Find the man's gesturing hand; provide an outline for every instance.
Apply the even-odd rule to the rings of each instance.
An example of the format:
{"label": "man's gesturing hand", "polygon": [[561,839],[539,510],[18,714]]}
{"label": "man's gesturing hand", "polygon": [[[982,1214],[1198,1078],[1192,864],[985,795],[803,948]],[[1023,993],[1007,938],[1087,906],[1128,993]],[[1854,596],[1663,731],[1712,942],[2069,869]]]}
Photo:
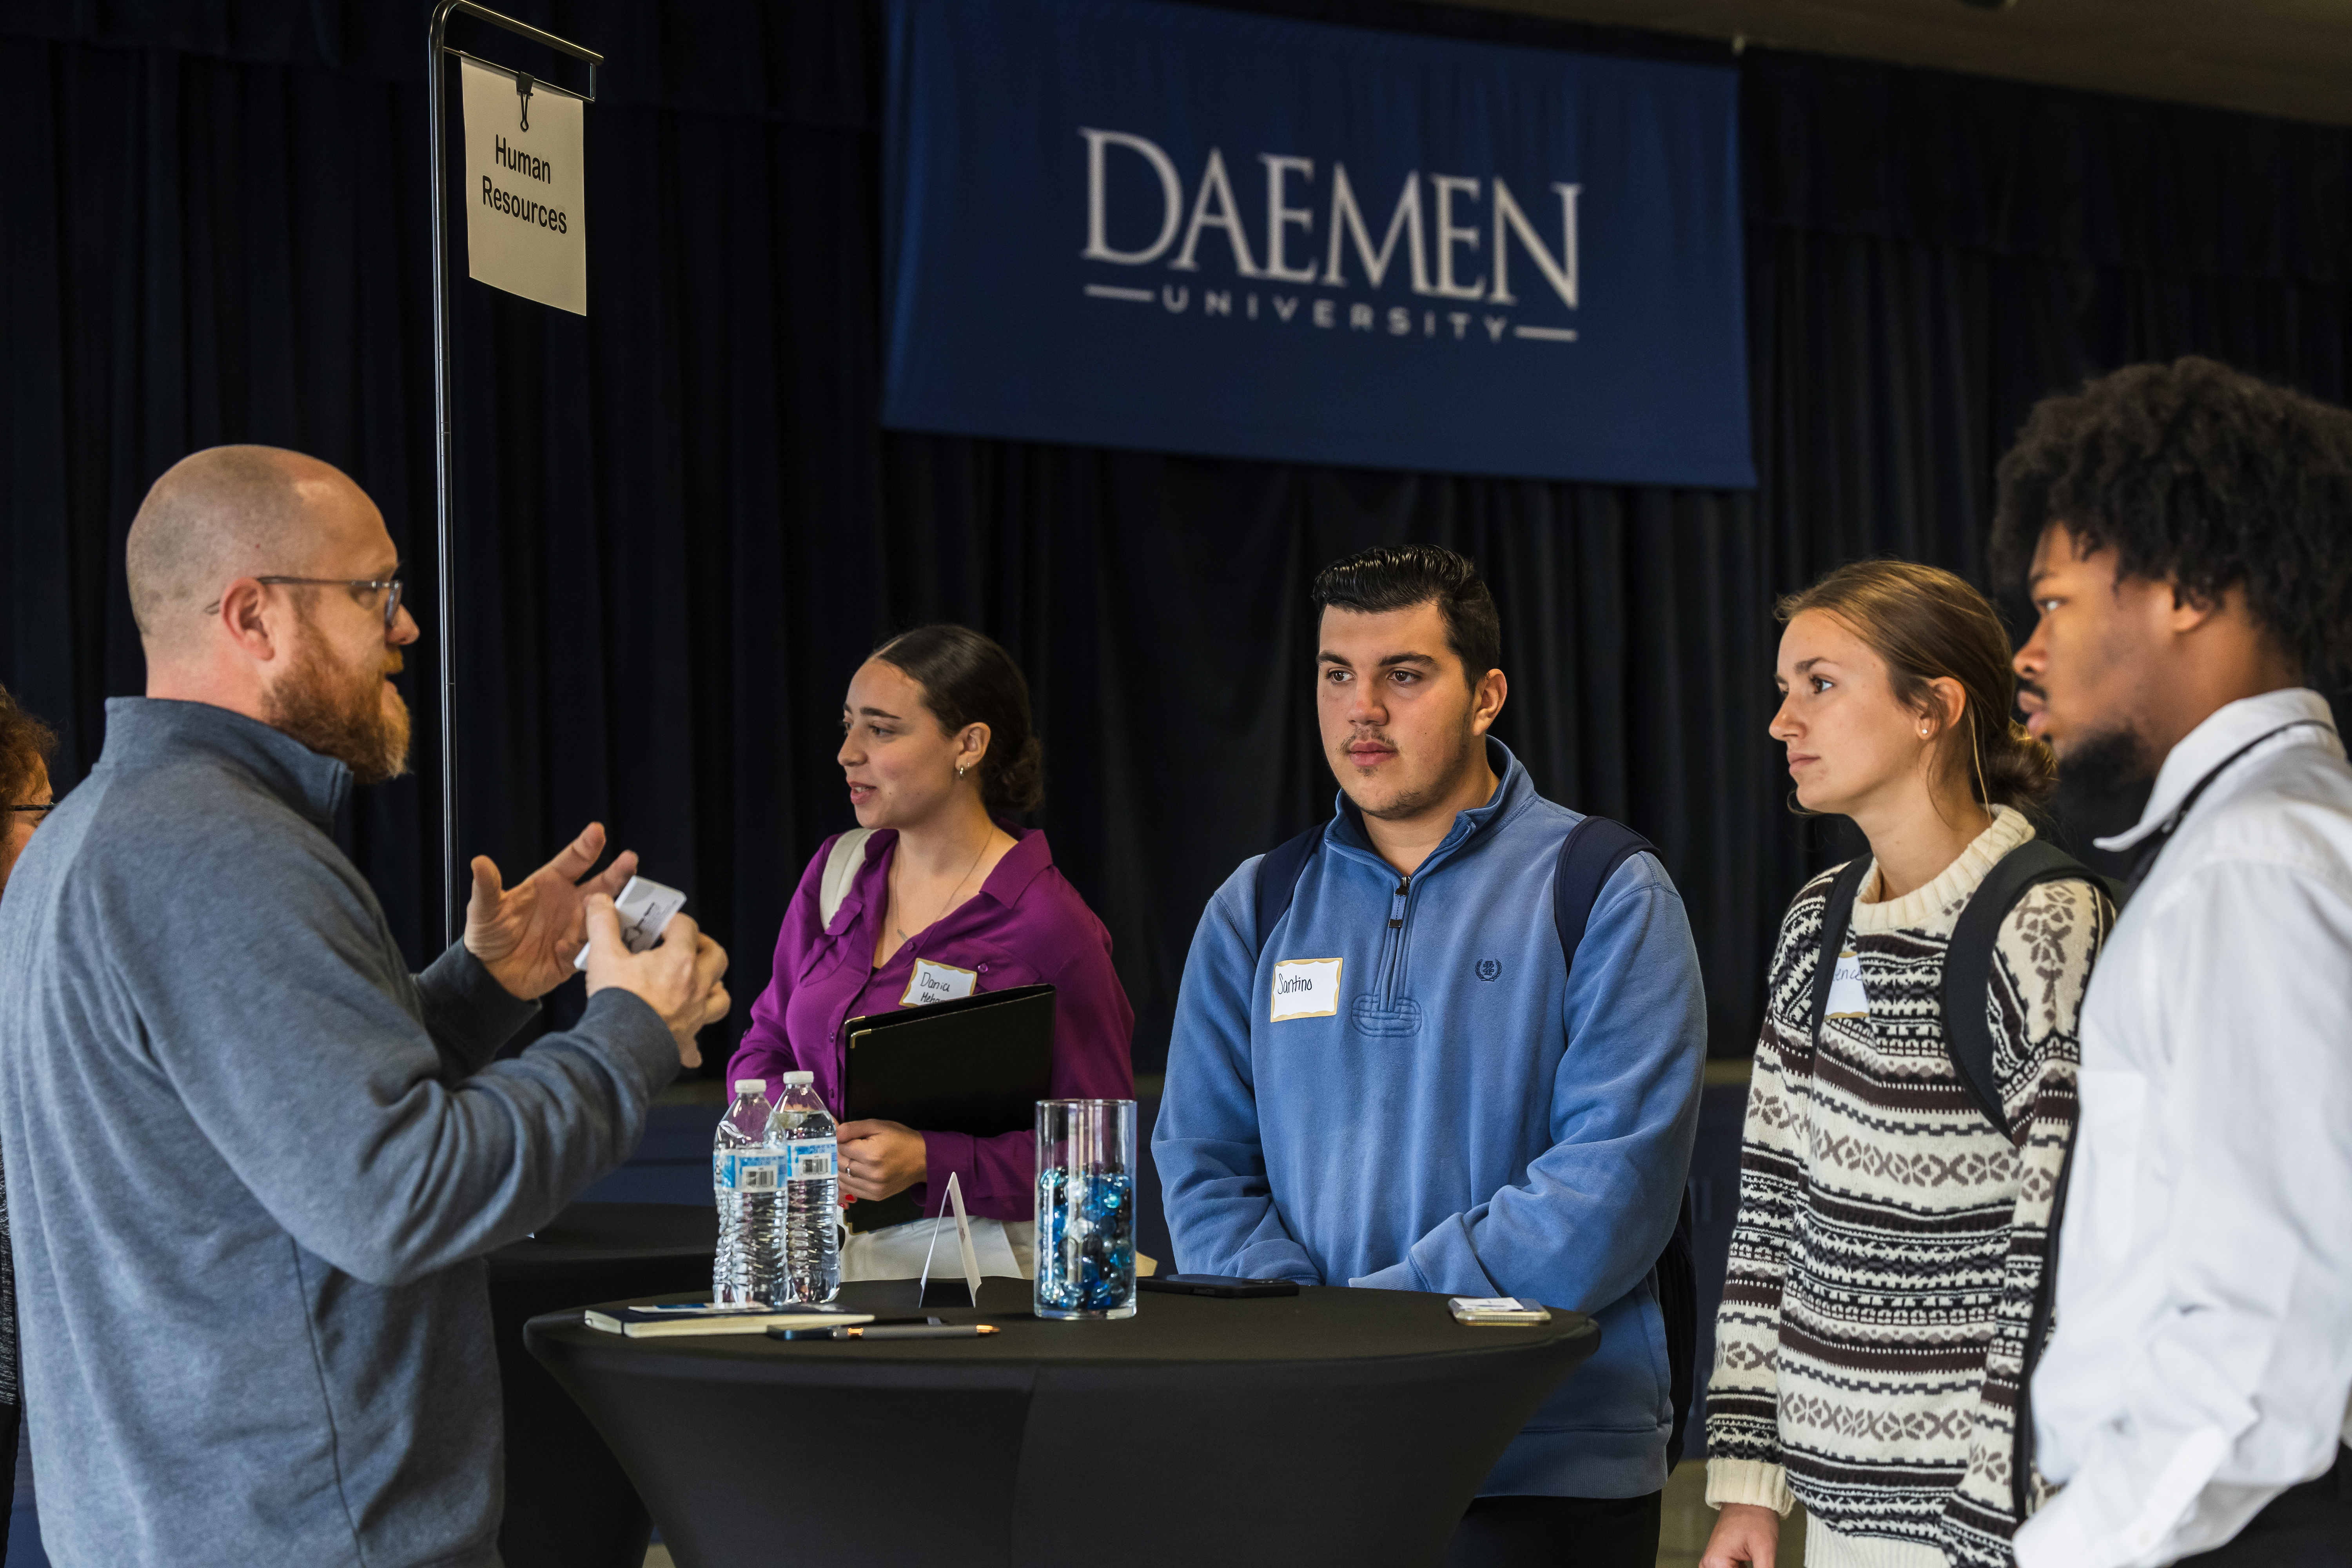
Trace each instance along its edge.
{"label": "man's gesturing hand", "polygon": [[574,973],[573,961],[586,939],[585,901],[591,895],[614,895],[625,886],[639,862],[634,851],[624,851],[602,875],[582,882],[603,851],[606,837],[601,824],[592,823],[572,843],[523,882],[505,889],[497,866],[486,856],[472,860],[473,887],[467,911],[464,943],[511,994],[529,1000],[543,995]]}
{"label": "man's gesturing hand", "polygon": [[700,1028],[725,1017],[732,1003],[721,982],[729,962],[725,951],[683,913],[674,916],[664,931],[661,944],[642,953],[629,953],[622,938],[614,903],[608,893],[595,893],[586,900],[586,931],[591,946],[586,985],[591,996],[610,986],[638,996],[660,1014],[676,1039],[683,1066],[698,1067],[701,1059],[694,1038]]}

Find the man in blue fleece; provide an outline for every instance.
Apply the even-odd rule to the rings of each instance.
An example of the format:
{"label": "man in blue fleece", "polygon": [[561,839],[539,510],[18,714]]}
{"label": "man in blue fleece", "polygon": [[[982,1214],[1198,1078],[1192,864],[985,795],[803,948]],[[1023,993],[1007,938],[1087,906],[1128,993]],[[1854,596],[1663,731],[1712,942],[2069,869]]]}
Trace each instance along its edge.
{"label": "man in blue fleece", "polygon": [[1487,735],[1507,695],[1494,599],[1468,561],[1440,547],[1368,550],[1318,575],[1318,704],[1323,746],[1340,787],[1338,808],[1261,949],[1255,932],[1256,857],[1234,872],[1203,911],[1181,984],[1162,1107],[1152,1140],[1179,1265],[1190,1271],[1472,1296],[1523,1296],[1595,1316],[1603,1334],[1599,1352],[1555,1392],[1492,1470],[1448,1549],[1447,1568],[1558,1563],[1651,1568],[1656,1553],[1671,1405],[1664,1331],[1652,1268],[1675,1226],[1696,1127],[1706,1046],[1702,981],[1682,901],[1654,856],[1628,858],[1601,890],[1571,969],[1555,930],[1552,885],[1559,846],[1581,816],[1542,798],[1509,751]]}

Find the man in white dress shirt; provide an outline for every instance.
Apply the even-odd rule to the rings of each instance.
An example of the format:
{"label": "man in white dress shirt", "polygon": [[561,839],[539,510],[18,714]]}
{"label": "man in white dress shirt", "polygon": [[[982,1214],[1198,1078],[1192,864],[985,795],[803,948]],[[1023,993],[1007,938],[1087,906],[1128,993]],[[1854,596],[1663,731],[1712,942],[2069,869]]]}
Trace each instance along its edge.
{"label": "man in white dress shirt", "polygon": [[2058,1490],[2015,1537],[2021,1568],[2352,1564],[2352,1465],[2345,1447],[2352,1394],[2352,775],[2327,700],[2305,683],[2352,668],[2352,416],[2201,360],[2127,368],[2038,405],[2001,468],[1995,551],[2011,569],[2027,557],[2037,628],[2017,658],[2030,728],[2053,743],[2069,773],[2096,784],[2155,777],[2141,822],[2100,846],[2139,856],[2130,898],[2095,973],[2082,1014],[2081,1127],[2063,1186],[2053,1331],[2029,1384],[2037,1468]]}

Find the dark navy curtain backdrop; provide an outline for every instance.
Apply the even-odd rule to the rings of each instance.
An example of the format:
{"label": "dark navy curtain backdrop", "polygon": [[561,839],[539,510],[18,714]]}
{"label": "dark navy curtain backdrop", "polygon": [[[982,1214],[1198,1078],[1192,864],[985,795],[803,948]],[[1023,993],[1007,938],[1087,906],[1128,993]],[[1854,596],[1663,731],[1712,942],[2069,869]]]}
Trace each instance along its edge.
{"label": "dark navy curtain backdrop", "polygon": [[903,429],[1410,469],[1710,487],[1752,485],[1741,310],[1735,73],[1729,68],[1465,43],[1138,0],[890,0],[885,174],[886,426]]}
{"label": "dark navy curtain backdrop", "polygon": [[[457,440],[466,848],[530,865],[588,817],[604,817],[733,950],[739,1003],[762,987],[782,906],[814,846],[850,820],[832,760],[842,687],[862,653],[894,626],[951,617],[1003,638],[1030,671],[1049,758],[1045,826],[1061,865],[1108,924],[1139,1016],[1138,1067],[1157,1068],[1187,942],[1203,900],[1233,866],[1328,810],[1332,785],[1313,741],[1307,581],[1325,560],[1371,542],[1433,538],[1475,554],[1501,598],[1513,697],[1499,729],[1550,795],[1626,819],[1661,846],[1698,933],[1717,1050],[1746,1048],[1770,938],[1790,890],[1835,847],[1829,829],[1790,817],[1769,717],[1772,596],[1852,556],[1890,551],[1982,577],[1992,466],[2033,398],[2105,365],[2200,351],[2342,400],[2352,286],[2352,132],[1872,65],[1370,0],[1255,6],[1406,34],[1666,58],[1738,73],[1753,490],[1485,478],[884,431],[882,413],[885,16],[867,0],[514,0],[509,9],[609,54],[589,123],[590,312],[585,321],[457,284]],[[126,525],[152,477],[192,447],[241,439],[300,447],[344,466],[382,501],[429,622],[432,496],[422,6],[320,0],[140,7],[0,2],[0,679],[61,729],[68,783],[99,753],[102,700],[142,679],[120,564]],[[434,917],[437,809],[428,774],[360,794],[348,840],[419,960]],[[562,67],[458,23],[452,41],[566,81]],[[422,757],[435,742],[431,639],[410,662]],[[2129,800],[2066,802],[2074,831],[2134,810]]]}

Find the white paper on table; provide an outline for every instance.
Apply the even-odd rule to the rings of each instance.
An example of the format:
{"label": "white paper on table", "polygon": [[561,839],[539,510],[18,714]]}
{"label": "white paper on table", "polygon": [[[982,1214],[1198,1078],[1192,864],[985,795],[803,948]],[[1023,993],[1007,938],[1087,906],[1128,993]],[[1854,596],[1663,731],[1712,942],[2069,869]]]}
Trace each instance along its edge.
{"label": "white paper on table", "polygon": [[[633,877],[614,900],[625,946],[631,953],[640,953],[655,946],[669,921],[682,910],[688,899],[685,893],[640,877]],[[591,943],[583,946],[575,960],[575,970],[585,971]]]}

